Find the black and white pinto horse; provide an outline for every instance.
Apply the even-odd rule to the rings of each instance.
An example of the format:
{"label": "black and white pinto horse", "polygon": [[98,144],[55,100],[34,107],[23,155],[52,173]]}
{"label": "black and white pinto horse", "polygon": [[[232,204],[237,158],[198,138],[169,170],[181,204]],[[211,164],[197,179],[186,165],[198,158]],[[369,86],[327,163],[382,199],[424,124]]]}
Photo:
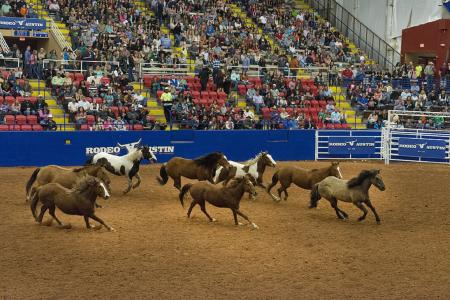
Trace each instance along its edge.
{"label": "black and white pinto horse", "polygon": [[[127,148],[129,153],[122,156],[119,156],[103,152],[98,153],[91,157],[87,162],[87,164],[98,164],[103,166],[109,172],[118,176],[126,176],[128,180],[128,187],[122,192],[125,194],[129,192],[131,188],[135,189],[139,186],[141,182],[141,178],[139,173],[139,169],[141,161],[145,159],[151,162],[155,162],[157,161],[156,157],[152,151],[150,150],[148,146],[141,146],[133,147],[135,146]],[[138,181],[132,186],[132,181],[133,177],[136,177]]]}
{"label": "black and white pinto horse", "polygon": [[[276,167],[276,162],[269,153],[265,151],[258,154],[253,158],[242,164],[234,161],[229,161],[230,165],[236,167],[236,174],[231,174],[233,178],[241,178],[248,174],[252,176],[255,180],[257,185],[266,188],[263,184],[263,176],[266,166],[272,167]],[[221,165],[216,170],[216,174],[213,180],[216,184],[223,181],[225,186],[231,178],[229,173],[228,175]]]}

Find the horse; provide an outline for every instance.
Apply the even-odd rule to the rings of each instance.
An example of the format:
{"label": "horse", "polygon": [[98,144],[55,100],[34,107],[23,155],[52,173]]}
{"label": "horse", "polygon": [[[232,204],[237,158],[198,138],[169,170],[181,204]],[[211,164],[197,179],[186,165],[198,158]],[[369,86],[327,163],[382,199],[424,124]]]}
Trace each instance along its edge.
{"label": "horse", "polygon": [[314,186],[311,191],[310,208],[314,208],[317,207],[317,202],[323,197],[329,201],[331,205],[335,210],[336,214],[339,219],[347,219],[349,215],[337,207],[337,201],[339,200],[352,203],[362,211],[363,215],[357,219],[361,221],[365,219],[368,211],[363,204],[370,208],[375,217],[377,224],[380,224],[380,218],[372,204],[369,197],[369,190],[372,185],[376,186],[380,191],[385,191],[385,185],[380,174],[380,170],[364,170],[355,178],[348,180],[344,180],[333,177],[328,177]]}
{"label": "horse", "polygon": [[56,165],[47,165],[49,166],[42,167],[35,169],[31,176],[26,185],[26,201],[28,201],[31,197],[34,192],[36,187],[49,183],[53,182],[58,183],[67,188],[72,188],[77,182],[80,178],[86,175],[90,175],[98,178],[104,182],[109,191],[111,181],[108,175],[102,166],[94,165],[81,167],[81,168],[70,169],[61,167]]}
{"label": "horse", "polygon": [[236,172],[227,172],[225,168],[219,166],[216,171],[216,175],[214,179],[214,183],[219,183],[223,181],[223,185],[227,185],[228,182],[233,178],[240,178],[246,175],[246,174],[250,174],[256,181],[257,186],[263,187],[265,189],[266,187],[262,184],[264,171],[267,166],[271,167],[275,167],[276,163],[268,152],[261,152],[253,158],[242,164],[234,161],[229,161],[230,165],[236,167]]}
{"label": "horse", "polygon": [[250,193],[254,196],[256,196],[256,191],[249,175],[242,176],[244,177],[234,179],[234,182],[228,186],[218,187],[206,182],[198,182],[194,184],[188,184],[184,185],[180,192],[179,197],[182,206],[184,207],[184,196],[188,191],[193,199],[187,213],[187,217],[190,218],[191,213],[196,204],[200,205],[202,211],[212,223],[213,222],[217,221],[206,212],[205,201],[217,207],[228,208],[232,209],[235,225],[239,225],[237,215],[239,215],[249,222],[256,230],[259,227],[254,223],[243,213],[239,209],[240,202],[243,195],[246,192]]}
{"label": "horse", "polygon": [[[272,183],[267,187],[267,191],[275,202],[281,201],[281,194],[284,190],[285,195],[284,200],[287,200],[288,196],[287,189],[293,183],[299,187],[304,189],[311,190],[314,185],[329,176],[333,176],[338,178],[342,178],[342,174],[339,166],[339,162],[332,162],[330,166],[318,169],[307,170],[307,169],[293,167],[291,166],[281,168],[275,172],[272,178]],[[279,180],[281,185],[278,189],[278,198],[271,193],[271,189],[276,185]]]}
{"label": "horse", "polygon": [[[71,224],[64,225],[56,216],[55,212],[56,206],[63,212],[70,215],[79,215],[84,217],[86,227],[89,229],[94,228],[88,223],[90,218],[100,223],[110,231],[114,229],[106,224],[104,221],[95,215],[95,202],[98,195],[106,200],[110,197],[108,190],[102,181],[90,175],[87,175],[79,179],[79,180],[72,189],[68,189],[57,183],[50,183],[37,187],[36,191],[33,195],[30,208],[35,219],[41,225],[44,213],[48,210],[53,219],[59,224],[60,228],[71,229]],[[36,217],[36,207],[38,202],[42,203],[40,214]]]}
{"label": "horse", "polygon": [[[97,164],[103,166],[106,170],[115,175],[120,176],[126,176],[128,180],[128,187],[122,192],[125,194],[129,192],[131,188],[135,189],[139,186],[141,182],[141,178],[139,172],[140,163],[144,159],[148,160],[151,162],[156,162],[157,160],[153,152],[149,148],[148,146],[140,146],[131,150],[128,154],[121,156],[111,154],[104,152],[100,152],[89,158],[86,164]],[[138,181],[133,186],[132,183],[133,177],[136,177]]]}
{"label": "horse", "polygon": [[220,152],[214,152],[192,160],[179,157],[174,157],[160,167],[160,177],[157,177],[158,182],[162,185],[166,184],[170,176],[174,181],[174,187],[180,190],[181,188],[181,177],[185,177],[190,179],[207,180],[212,183],[214,183],[214,178],[217,167],[219,165],[229,169],[230,165],[225,155]]}

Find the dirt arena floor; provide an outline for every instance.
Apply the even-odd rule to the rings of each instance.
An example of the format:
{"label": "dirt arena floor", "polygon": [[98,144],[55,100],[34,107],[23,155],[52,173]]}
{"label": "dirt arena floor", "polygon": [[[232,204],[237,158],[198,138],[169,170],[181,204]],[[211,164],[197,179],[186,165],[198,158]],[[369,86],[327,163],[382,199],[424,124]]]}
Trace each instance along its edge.
{"label": "dirt arena floor", "polygon": [[[118,231],[86,231],[82,218],[58,214],[63,221],[72,223],[73,229],[67,230],[36,225],[24,200],[24,186],[33,168],[0,168],[0,189],[3,195],[0,202],[0,299],[223,299],[450,299],[450,170],[448,166],[409,164],[394,164],[387,166],[380,163],[342,162],[341,168],[345,178],[353,177],[363,168],[381,168],[387,189],[384,193],[374,188],[370,191],[373,203],[381,216],[382,224],[377,225],[371,212],[363,223],[356,222],[361,212],[350,204],[340,203],[341,208],[349,213],[350,221],[339,221],[329,203],[321,200],[318,209],[308,210],[309,192],[295,187],[290,188],[290,197],[287,202],[276,203],[259,187],[257,201],[242,200],[241,207],[261,229],[256,230],[248,226],[234,226],[230,210],[207,206],[208,212],[219,221],[210,224],[197,206],[191,219],[186,219],[186,210],[181,207],[171,181],[165,186],[160,186],[155,179],[161,165],[146,165],[142,167],[143,185],[126,196],[120,194],[126,183],[124,178],[113,177],[113,192],[110,201],[98,200],[104,206],[96,213]],[[278,164],[315,168],[329,164],[328,162],[297,162]],[[269,182],[274,170],[269,169],[265,175],[265,182]]]}

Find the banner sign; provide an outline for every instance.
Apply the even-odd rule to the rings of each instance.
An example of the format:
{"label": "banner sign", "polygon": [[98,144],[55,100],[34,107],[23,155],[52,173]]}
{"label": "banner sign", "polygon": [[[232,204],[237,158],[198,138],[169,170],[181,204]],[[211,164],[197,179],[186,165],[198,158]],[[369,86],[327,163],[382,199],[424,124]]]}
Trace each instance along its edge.
{"label": "banner sign", "polygon": [[42,30],[46,29],[46,20],[44,19],[32,18],[26,18],[4,17],[0,17],[0,28],[5,29],[17,29],[38,30]]}
{"label": "banner sign", "polygon": [[399,138],[398,145],[398,155],[403,156],[413,157],[428,158],[445,159],[447,156],[446,152],[447,146],[447,141],[443,140],[429,139],[403,138]]}
{"label": "banner sign", "polygon": [[369,155],[374,154],[377,150],[375,146],[376,138],[374,137],[329,137],[328,144],[328,150],[329,154],[344,155],[352,154],[353,155]]}

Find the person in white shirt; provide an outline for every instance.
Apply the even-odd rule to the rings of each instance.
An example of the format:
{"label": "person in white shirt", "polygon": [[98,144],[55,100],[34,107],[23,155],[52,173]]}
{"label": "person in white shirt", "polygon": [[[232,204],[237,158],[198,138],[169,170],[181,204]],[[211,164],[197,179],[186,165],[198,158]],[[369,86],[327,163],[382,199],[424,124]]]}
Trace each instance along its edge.
{"label": "person in white shirt", "polygon": [[244,118],[250,118],[252,121],[254,118],[254,114],[251,110],[250,112],[249,106],[248,108],[247,106],[243,114]]}
{"label": "person in white shirt", "polygon": [[79,105],[78,104],[75,99],[73,99],[68,103],[69,121],[73,123],[75,122],[75,116],[78,110]]}

